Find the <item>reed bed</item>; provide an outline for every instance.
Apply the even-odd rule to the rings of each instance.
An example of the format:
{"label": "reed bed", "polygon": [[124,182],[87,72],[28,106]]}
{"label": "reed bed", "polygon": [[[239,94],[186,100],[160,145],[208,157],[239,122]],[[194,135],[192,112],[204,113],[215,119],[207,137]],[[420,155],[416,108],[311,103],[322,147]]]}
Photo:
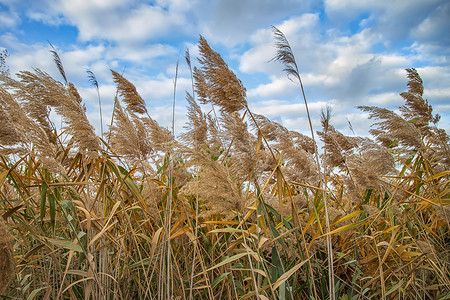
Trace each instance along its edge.
{"label": "reed bed", "polygon": [[[8,299],[447,299],[450,295],[449,261],[450,175],[449,135],[436,126],[439,119],[423,96],[423,82],[415,69],[407,69],[408,90],[400,95],[405,101],[399,113],[384,108],[361,106],[376,122],[371,132],[374,139],[344,135],[333,127],[329,109],[322,112],[322,130],[306,136],[252,112],[246,103],[246,89],[219,54],[212,49],[204,38],[200,37],[198,66],[192,64],[187,50],[186,61],[192,73],[192,91],[186,92],[189,119],[184,133],[177,137],[154,120],[134,85],[118,72],[111,71],[117,90],[112,122],[107,131],[97,136],[87,119],[83,103],[74,85],[67,80],[57,53],[52,53],[64,79],[62,83],[40,70],[19,72],[17,79],[2,74],[0,92],[0,210],[0,291]],[[279,59],[289,75],[298,79],[304,97],[300,74],[285,36],[274,27]],[[62,117],[65,126],[58,130],[49,117],[50,108]],[[323,149],[318,149],[316,136],[323,142]]]}

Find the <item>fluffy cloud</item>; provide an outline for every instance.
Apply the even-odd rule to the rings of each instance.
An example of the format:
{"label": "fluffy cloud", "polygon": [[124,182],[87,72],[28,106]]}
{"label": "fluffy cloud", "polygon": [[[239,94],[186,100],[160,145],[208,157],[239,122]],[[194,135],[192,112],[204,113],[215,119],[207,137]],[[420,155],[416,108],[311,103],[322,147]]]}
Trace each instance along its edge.
{"label": "fluffy cloud", "polygon": [[198,23],[198,30],[209,40],[215,43],[219,43],[232,48],[240,43],[245,43],[251,33],[261,28],[266,28],[273,24],[278,23],[280,19],[284,18],[288,15],[299,14],[310,9],[312,1],[283,0],[271,1],[249,0],[245,1],[239,0],[221,0],[217,1],[195,1],[192,11]]}
{"label": "fluffy cloud", "polygon": [[166,10],[161,6],[144,4],[138,1],[92,1],[72,0],[62,2],[61,11],[70,23],[78,28],[80,40],[85,41],[96,39],[105,39],[120,42],[139,42],[163,36],[174,30],[183,30],[187,23],[183,14],[173,12]]}
{"label": "fluffy cloud", "polygon": [[[447,5],[442,5],[435,9],[427,2],[420,2],[408,11],[413,15],[423,12],[415,21],[416,27],[412,30],[408,22],[401,23],[379,15],[392,7],[383,2],[375,2],[334,0],[325,2],[327,16],[332,20],[344,15],[349,19],[338,21],[347,22],[346,26],[329,28],[327,22],[323,22],[313,14],[305,14],[288,19],[278,25],[288,39],[297,61],[310,104],[332,102],[340,126],[349,126],[341,116],[352,114],[358,128],[367,128],[367,122],[359,124],[363,119],[354,116],[363,115],[353,108],[362,104],[387,107],[394,109],[403,104],[403,100],[398,94],[406,89],[407,78],[404,69],[424,64],[428,61],[436,63],[443,50],[434,49],[440,54],[426,57],[426,33],[436,27],[435,36],[429,37],[430,43],[437,43],[441,48],[447,41],[440,42],[438,27],[449,28],[446,24],[448,18],[441,17],[448,14]],[[239,70],[249,74],[260,72],[269,74],[270,82],[258,85],[248,91],[249,99],[292,99],[295,88],[286,78],[280,75],[281,65],[277,66],[279,70],[274,73],[273,68],[274,64],[266,62],[274,55],[272,43],[274,38],[268,28],[254,32],[250,40],[251,46],[241,57]],[[417,68],[425,82],[425,97],[435,98],[430,103],[436,105],[448,117],[448,107],[441,103],[449,98],[448,89],[440,85],[448,85],[449,80],[441,80],[450,76],[450,70],[446,67]],[[290,105],[288,110],[284,104],[280,104],[278,109],[276,105],[257,107],[273,116],[284,115],[283,122],[294,126],[295,120],[301,122],[302,109],[297,105]],[[400,27],[393,30],[408,33],[401,42],[410,47],[391,48],[394,35],[380,30],[389,26]],[[399,17],[407,17],[403,10],[411,2],[394,3],[392,8]],[[355,29],[350,24],[353,20],[360,20]],[[417,42],[409,37],[421,38],[421,43]],[[300,116],[296,118],[290,117],[294,111]],[[446,60],[442,59],[438,62],[449,65]],[[394,13],[390,11],[392,19]]]}
{"label": "fluffy cloud", "polygon": [[[20,21],[20,19],[19,15],[16,11],[9,9],[2,10],[0,12],[0,27],[9,28],[11,27],[15,27]],[[0,7],[1,10],[1,6]]]}
{"label": "fluffy cloud", "polygon": [[[191,51],[191,61],[196,65],[197,48],[193,46],[200,34],[206,37],[211,46],[219,52],[248,88],[248,99],[251,107],[281,121],[292,128],[302,128],[305,118],[298,85],[288,80],[282,70],[283,66],[277,62],[269,62],[276,52],[271,25],[276,25],[288,38],[297,60],[315,124],[319,124],[320,109],[327,103],[332,105],[335,116],[332,121],[338,128],[348,130],[348,118],[359,130],[368,126],[365,115],[355,110],[354,106],[364,104],[395,107],[402,104],[400,92],[406,90],[405,68],[417,67],[425,83],[425,94],[440,112],[447,127],[450,113],[448,106],[450,74],[450,39],[448,35],[450,4],[445,0],[390,1],[348,0],[301,1],[295,0],[261,1],[222,0],[212,1],[157,0],[153,1],[124,0],[0,0],[5,9],[0,14],[0,27],[7,28],[0,32],[0,46],[10,49],[11,57],[7,60],[12,71],[39,67],[59,78],[44,38],[41,43],[28,43],[21,40],[25,35],[19,22],[26,19],[53,26],[70,25],[76,29],[78,40],[71,45],[53,41],[63,61],[69,79],[81,86],[87,103],[95,112],[97,99],[95,91],[88,86],[85,70],[90,68],[102,83],[102,95],[111,107],[114,88],[109,68],[125,72],[125,76],[137,86],[138,90],[161,120],[170,119],[175,65],[187,45]],[[181,57],[179,72],[177,103],[181,107],[184,91],[192,89],[189,71]],[[97,124],[96,113],[89,114]]]}
{"label": "fluffy cloud", "polygon": [[250,99],[267,98],[271,98],[283,96],[285,97],[293,95],[298,87],[299,86],[289,80],[288,81],[284,75],[279,77],[271,77],[271,82],[267,84],[261,84],[254,88],[249,90],[247,94]]}
{"label": "fluffy cloud", "polygon": [[49,54],[48,48],[41,44],[34,44],[30,45],[19,41],[17,37],[10,33],[6,33],[0,36],[0,45],[1,45],[8,49],[10,55],[7,59],[7,64],[12,75],[23,70],[29,70],[34,68],[38,68],[46,71],[53,76],[58,73],[49,71],[54,64],[52,58]]}
{"label": "fluffy cloud", "polygon": [[159,1],[153,4],[136,0],[127,1],[117,0],[93,0],[89,1],[79,0],[24,0],[22,1],[12,1],[6,4],[10,11],[24,13],[28,19],[55,26],[63,24],[75,26],[78,30],[78,37],[80,41],[106,40],[118,42],[136,42],[140,43],[167,35],[174,32],[187,32],[190,23],[185,19],[185,11],[190,8],[189,4],[178,1]]}

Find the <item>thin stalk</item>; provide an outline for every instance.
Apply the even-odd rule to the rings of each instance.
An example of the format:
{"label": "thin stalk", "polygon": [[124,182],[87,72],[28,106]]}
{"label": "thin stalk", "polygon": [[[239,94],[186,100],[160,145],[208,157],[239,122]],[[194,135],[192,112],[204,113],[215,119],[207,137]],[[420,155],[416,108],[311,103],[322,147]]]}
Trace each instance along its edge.
{"label": "thin stalk", "polygon": [[[240,226],[241,232],[243,239],[244,245],[246,249],[252,276],[253,281],[255,290],[256,298],[256,299],[260,299],[257,282],[255,275],[254,269],[253,268],[252,261],[251,257],[249,253],[249,249],[250,249],[247,245],[245,235],[242,226]],[[240,216],[240,212],[237,212],[238,219],[240,224],[242,224],[241,218]]]}
{"label": "thin stalk", "polygon": [[[166,283],[166,295],[167,299],[171,299],[171,286],[170,282],[171,278],[171,252],[170,241],[172,204],[173,200],[173,185],[172,181],[173,175],[173,166],[172,149],[170,149],[168,154],[169,166],[168,182],[169,190],[169,194],[167,198],[166,207],[166,229],[165,231],[167,247],[166,260],[166,274],[167,278]],[[173,101],[172,112],[172,136],[175,136],[174,119],[175,121],[176,88],[177,84],[178,70],[179,61],[177,61],[176,68],[174,83]]]}
{"label": "thin stalk", "polygon": [[[271,60],[277,60],[283,63],[285,67],[284,71],[286,72],[288,76],[294,76],[299,82],[304,102],[310,128],[311,136],[315,146],[318,146],[316,142],[310,114],[306,97],[300,74],[298,68],[292,49],[286,37],[280,30],[273,26],[272,28],[274,33],[276,42],[275,44],[278,49],[276,56]],[[329,286],[330,300],[335,300],[334,281],[333,252],[332,249],[331,236],[327,234],[326,242],[327,240],[327,248],[328,256],[327,254],[329,273]],[[326,227],[327,233],[330,233],[329,215],[328,214],[326,193],[322,191],[323,195],[322,197],[324,202]],[[319,176],[325,185],[326,179],[322,173],[317,149],[316,148],[315,155]]]}
{"label": "thin stalk", "polygon": [[[189,299],[191,300],[193,296],[193,288],[195,269],[195,261],[197,253],[197,249],[198,227],[198,192],[195,197],[195,220],[194,239],[194,243],[193,256],[191,270],[190,286]],[[192,96],[195,101],[195,88],[193,75],[190,57],[189,48],[186,48],[185,55],[185,59],[189,67],[191,78],[192,92]],[[198,180],[197,178],[194,180]]]}

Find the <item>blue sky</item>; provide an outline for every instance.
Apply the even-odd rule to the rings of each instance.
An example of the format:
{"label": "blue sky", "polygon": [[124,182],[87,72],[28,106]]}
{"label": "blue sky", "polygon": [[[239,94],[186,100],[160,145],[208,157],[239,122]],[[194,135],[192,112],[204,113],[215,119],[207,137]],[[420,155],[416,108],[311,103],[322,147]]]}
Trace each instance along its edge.
{"label": "blue sky", "polygon": [[171,126],[171,106],[176,62],[180,60],[177,88],[175,123],[177,132],[181,132],[186,120],[184,92],[192,87],[188,68],[184,61],[184,51],[188,46],[194,63],[197,52],[196,44],[200,34],[221,54],[246,87],[250,108],[288,127],[305,133],[309,131],[298,85],[286,78],[279,63],[269,62],[275,53],[273,35],[270,28],[274,25],[284,32],[292,47],[301,73],[314,124],[319,131],[320,111],[327,104],[333,108],[332,124],[347,134],[351,134],[347,124],[350,120],[357,135],[367,135],[370,123],[366,115],[356,109],[356,105],[373,105],[395,109],[403,103],[399,93],[406,90],[406,68],[416,67],[425,82],[425,96],[442,117],[438,127],[450,130],[450,2],[446,0],[327,0],[323,1],[293,0],[224,0],[210,1],[166,0],[146,1],[130,0],[0,0],[0,49],[7,48],[10,54],[7,60],[11,73],[39,68],[60,79],[59,74],[52,60],[47,41],[52,43],[60,55],[69,81],[75,83],[86,104],[88,117],[97,129],[100,124],[96,91],[89,84],[85,70],[93,71],[100,84],[104,124],[109,124],[115,91],[110,70],[124,71],[124,76],[135,84],[139,93],[145,99],[151,115],[163,126]]}

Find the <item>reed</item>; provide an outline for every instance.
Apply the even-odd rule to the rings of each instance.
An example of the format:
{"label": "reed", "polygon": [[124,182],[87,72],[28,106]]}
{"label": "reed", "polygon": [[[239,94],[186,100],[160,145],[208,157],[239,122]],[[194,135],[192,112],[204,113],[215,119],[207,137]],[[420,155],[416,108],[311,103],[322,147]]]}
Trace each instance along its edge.
{"label": "reed", "polygon": [[[149,109],[134,85],[121,74],[111,71],[117,87],[113,120],[105,139],[96,136],[86,117],[82,99],[67,78],[61,83],[40,70],[20,72],[16,80],[1,74],[0,102],[0,216],[0,280],[0,290],[10,299],[305,299],[392,299],[445,299],[450,296],[449,259],[449,204],[450,162],[448,133],[437,127],[438,117],[423,97],[423,82],[415,69],[407,69],[408,90],[400,95],[405,101],[398,113],[384,108],[361,106],[376,121],[371,132],[374,139],[344,135],[334,128],[330,110],[323,110],[321,131],[306,136],[252,112],[247,105],[245,87],[215,50],[200,36],[200,55],[196,67],[186,52],[186,60],[192,71],[193,91],[187,94],[187,122],[185,132],[178,136],[151,118]],[[281,31],[275,31],[281,61],[289,74],[301,80],[291,49]],[[63,118],[64,127],[57,130],[48,115],[50,107]],[[320,151],[315,140],[317,135],[325,147]]]}

